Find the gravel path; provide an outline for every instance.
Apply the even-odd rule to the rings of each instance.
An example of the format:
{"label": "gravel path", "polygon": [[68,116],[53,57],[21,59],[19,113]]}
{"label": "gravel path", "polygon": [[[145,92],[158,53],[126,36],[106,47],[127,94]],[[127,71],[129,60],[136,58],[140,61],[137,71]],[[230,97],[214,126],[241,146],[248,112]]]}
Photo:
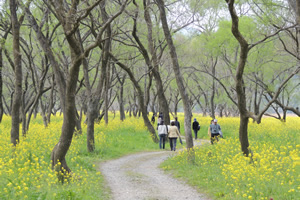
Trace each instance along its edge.
{"label": "gravel path", "polygon": [[166,151],[152,152],[145,152],[126,156],[118,159],[105,162],[100,165],[100,170],[104,176],[109,188],[110,188],[112,195],[112,199],[117,200],[201,200],[208,199],[203,194],[199,194],[195,189],[180,181],[171,177],[171,176],[164,173],[158,166],[169,157],[175,154],[175,152],[164,150]]}

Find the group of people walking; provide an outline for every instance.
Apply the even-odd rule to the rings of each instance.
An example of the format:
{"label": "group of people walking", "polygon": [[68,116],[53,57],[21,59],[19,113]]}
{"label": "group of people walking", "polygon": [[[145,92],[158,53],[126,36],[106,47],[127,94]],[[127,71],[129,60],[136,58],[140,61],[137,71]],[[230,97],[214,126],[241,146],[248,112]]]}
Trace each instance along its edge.
{"label": "group of people walking", "polygon": [[[163,119],[163,115],[164,114],[160,113],[159,114],[157,122],[157,127],[159,139],[159,148],[161,149],[165,149],[165,144],[168,138],[170,145],[171,151],[175,151],[176,149],[177,141],[178,137],[180,142],[182,145],[182,141],[180,133],[180,122],[179,122],[177,117],[175,117],[175,120],[171,120],[170,125],[166,125]],[[223,136],[220,125],[217,123],[217,119],[215,119],[211,120],[211,123],[208,129],[208,136],[209,136],[211,140],[211,144],[213,144],[215,140],[218,140],[218,137],[223,137]],[[198,136],[198,131],[199,131],[201,127],[199,123],[195,117],[192,124],[192,128],[195,136],[195,140],[197,140]],[[154,114],[151,120],[154,125],[155,120],[155,116]]]}
{"label": "group of people walking", "polygon": [[168,137],[169,140],[171,151],[176,151],[177,139],[179,138],[180,143],[182,144],[182,141],[180,133],[180,124],[177,117],[173,120],[170,122],[170,126],[169,126],[164,123],[163,116],[164,115],[160,114],[158,120],[158,125],[157,127],[159,139],[160,139],[159,144],[160,149],[165,149],[165,144]]}

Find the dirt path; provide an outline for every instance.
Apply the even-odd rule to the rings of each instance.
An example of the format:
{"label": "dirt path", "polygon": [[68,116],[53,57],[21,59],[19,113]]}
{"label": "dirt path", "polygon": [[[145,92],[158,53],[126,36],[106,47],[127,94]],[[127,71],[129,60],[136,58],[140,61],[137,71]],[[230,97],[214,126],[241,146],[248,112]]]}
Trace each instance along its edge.
{"label": "dirt path", "polygon": [[100,170],[104,176],[111,191],[113,200],[184,200],[202,200],[207,199],[203,194],[199,194],[195,189],[180,181],[173,178],[169,175],[165,174],[158,166],[166,159],[174,154],[175,152],[168,151],[153,152],[146,152],[130,155],[114,160],[105,162],[101,164]]}

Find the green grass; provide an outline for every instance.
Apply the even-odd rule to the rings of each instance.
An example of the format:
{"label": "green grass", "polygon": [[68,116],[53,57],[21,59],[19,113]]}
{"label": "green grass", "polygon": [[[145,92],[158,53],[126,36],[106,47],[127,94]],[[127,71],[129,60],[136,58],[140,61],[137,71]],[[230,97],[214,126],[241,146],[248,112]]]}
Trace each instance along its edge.
{"label": "green grass", "polygon": [[[219,119],[225,139],[221,139],[219,143],[215,145],[208,144],[195,149],[195,165],[188,162],[186,150],[164,162],[161,166],[162,168],[176,177],[184,180],[195,187],[201,192],[213,199],[270,199],[271,197],[275,199],[299,199],[300,179],[300,161],[299,151],[300,149],[300,118],[289,118],[287,122],[283,123],[274,119],[264,119],[262,124],[258,125],[251,122],[249,124],[249,136],[250,148],[253,153],[253,158],[247,158],[242,155],[238,138],[238,118],[225,118]],[[200,138],[208,139],[207,132],[208,124],[203,123],[210,120],[202,117],[202,129],[200,132]]]}
{"label": "green grass", "polygon": [[49,200],[78,199],[104,199],[102,200],[110,199],[109,191],[99,170],[99,165],[103,161],[120,157],[124,155],[143,151],[158,150],[158,144],[153,143],[149,133],[145,129],[142,119],[128,118],[123,122],[117,119],[110,118],[110,122],[107,126],[102,122],[99,124],[95,124],[95,151],[92,153],[87,152],[86,137],[86,125],[82,123],[82,135],[74,136],[71,147],[66,156],[67,163],[72,172],[72,177],[69,182],[63,184],[59,183],[54,172],[51,169],[50,155],[52,150],[59,139],[61,132],[62,120],[62,116],[52,117],[51,124],[45,129],[40,116],[32,120],[31,126],[26,138],[20,137],[20,143],[13,154],[10,144],[10,118],[5,116],[0,126],[0,149],[1,153],[0,158],[0,200],[29,199],[45,199]]}
{"label": "green grass", "polygon": [[[51,170],[50,155],[53,148],[58,141],[61,134],[62,116],[53,117],[49,127],[44,128],[41,118],[33,119],[26,139],[22,137],[20,144],[13,153],[10,144],[10,118],[5,117],[0,125],[0,199],[8,200],[15,199],[110,199],[109,191],[103,178],[98,169],[102,161],[118,158],[125,155],[142,151],[153,151],[158,150],[158,144],[153,143],[149,133],[145,129],[142,118],[127,118],[123,123],[111,116],[108,126],[102,122],[95,125],[95,152],[91,153],[87,152],[86,141],[86,125],[82,124],[83,131],[82,135],[74,137],[69,151],[66,157],[68,165],[72,171],[72,178],[68,183],[62,184],[58,182],[53,171]],[[162,168],[176,177],[186,180],[190,184],[196,187],[201,192],[214,199],[271,199],[297,199],[299,195],[299,179],[300,122],[299,118],[288,118],[287,124],[266,118],[260,126],[249,122],[249,135],[250,147],[254,154],[252,160],[245,158],[241,153],[238,138],[238,118],[220,118],[219,121],[225,138],[216,145],[205,145],[199,148],[195,148],[195,164],[190,164],[187,160],[186,151],[182,152],[163,163]],[[198,138],[208,139],[207,132],[210,118],[197,117],[201,127]],[[182,133],[184,129],[183,116],[179,116]]]}

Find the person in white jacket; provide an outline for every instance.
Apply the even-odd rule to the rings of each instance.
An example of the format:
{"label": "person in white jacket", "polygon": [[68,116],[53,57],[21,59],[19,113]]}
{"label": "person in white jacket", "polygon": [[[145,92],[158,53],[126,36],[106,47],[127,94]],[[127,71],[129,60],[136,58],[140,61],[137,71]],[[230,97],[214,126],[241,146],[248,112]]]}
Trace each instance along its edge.
{"label": "person in white jacket", "polygon": [[158,127],[158,135],[160,139],[159,144],[159,148],[161,149],[165,149],[165,144],[168,132],[168,128],[167,125],[164,125],[164,121],[162,119]]}

